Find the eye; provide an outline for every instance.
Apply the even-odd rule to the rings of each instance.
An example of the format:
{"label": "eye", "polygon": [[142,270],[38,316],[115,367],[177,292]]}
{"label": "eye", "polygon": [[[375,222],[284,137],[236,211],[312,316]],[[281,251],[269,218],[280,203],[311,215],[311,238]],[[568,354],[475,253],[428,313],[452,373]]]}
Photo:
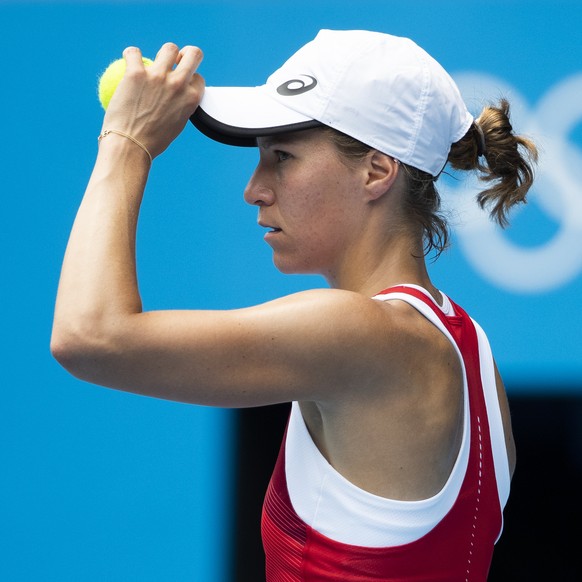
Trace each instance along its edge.
{"label": "eye", "polygon": [[274,153],[276,157],[278,162],[282,162],[287,160],[291,158],[292,156],[291,154],[285,151],[281,150],[274,150]]}

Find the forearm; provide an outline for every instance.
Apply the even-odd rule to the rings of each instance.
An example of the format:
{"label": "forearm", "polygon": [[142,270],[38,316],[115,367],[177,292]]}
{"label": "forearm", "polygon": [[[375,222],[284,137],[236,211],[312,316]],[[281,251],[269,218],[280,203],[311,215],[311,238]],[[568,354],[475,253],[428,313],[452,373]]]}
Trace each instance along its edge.
{"label": "forearm", "polygon": [[63,264],[57,297],[54,322],[53,339],[57,343],[90,340],[89,334],[100,335],[102,326],[111,325],[113,320],[142,311],[136,276],[135,247],[137,219],[150,164],[145,152],[124,137],[110,133],[101,143],[96,163],[72,229]]}
{"label": "forearm", "polygon": [[97,161],[74,225],[64,261],[56,305],[54,330],[57,338],[67,338],[67,334],[99,330],[101,323],[141,311],[135,265],[135,240],[138,214],[152,158],[163,152],[184,127],[200,100],[204,85],[203,79],[194,72],[202,58],[201,50],[188,46],[179,51],[176,45],[167,42],[160,50],[149,70],[145,70],[139,49],[132,47],[125,50],[126,73],[110,103],[104,118],[103,129],[110,132],[101,140]]}
{"label": "forearm", "polygon": [[[125,49],[126,72],[107,108],[103,123],[105,137],[101,140],[96,163],[73,227],[64,259],[55,310],[51,350],[58,361],[74,375],[113,386],[133,387],[141,378],[135,370],[137,361],[147,363],[151,350],[141,348],[144,341],[144,321],[136,276],[135,245],[138,215],[152,159],[161,154],[182,130],[201,99],[205,81],[195,72],[202,58],[201,50],[189,45],[180,50],[173,43],[166,43],[159,51],[154,62],[146,72],[139,49],[132,47]],[[145,354],[143,360],[134,354]]]}

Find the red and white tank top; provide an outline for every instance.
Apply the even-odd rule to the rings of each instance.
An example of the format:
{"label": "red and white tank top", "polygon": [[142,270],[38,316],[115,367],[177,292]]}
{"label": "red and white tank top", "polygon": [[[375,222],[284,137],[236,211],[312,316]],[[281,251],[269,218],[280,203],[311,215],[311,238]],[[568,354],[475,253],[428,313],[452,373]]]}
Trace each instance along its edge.
{"label": "red and white tank top", "polygon": [[287,430],[265,499],[262,522],[262,532],[266,558],[266,582],[397,581],[475,581],[486,580],[494,545],[502,530],[502,511],[509,494],[509,472],[501,416],[497,399],[493,359],[485,333],[463,310],[443,295],[444,303],[441,308],[424,289],[411,285],[402,285],[382,291],[374,300],[402,300],[412,305],[444,333],[454,346],[462,363],[465,389],[463,438],[458,457],[443,489],[431,498],[418,501],[402,501],[383,498],[365,491],[352,484],[334,469],[321,454],[309,435],[297,403],[293,403]]}

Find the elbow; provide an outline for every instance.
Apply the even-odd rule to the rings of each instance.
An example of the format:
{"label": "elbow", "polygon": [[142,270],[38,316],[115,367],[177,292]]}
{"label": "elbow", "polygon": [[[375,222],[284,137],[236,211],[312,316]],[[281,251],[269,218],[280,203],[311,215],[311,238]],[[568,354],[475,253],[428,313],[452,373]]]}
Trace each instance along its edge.
{"label": "elbow", "polygon": [[50,351],[53,358],[62,366],[69,371],[71,371],[79,356],[79,351],[78,346],[74,339],[66,334],[61,330],[53,327],[50,343]]}
{"label": "elbow", "polygon": [[77,378],[88,381],[93,381],[92,371],[99,362],[99,353],[103,353],[103,346],[94,333],[81,329],[74,329],[66,325],[54,323],[50,343],[50,351],[52,356],[64,369]]}

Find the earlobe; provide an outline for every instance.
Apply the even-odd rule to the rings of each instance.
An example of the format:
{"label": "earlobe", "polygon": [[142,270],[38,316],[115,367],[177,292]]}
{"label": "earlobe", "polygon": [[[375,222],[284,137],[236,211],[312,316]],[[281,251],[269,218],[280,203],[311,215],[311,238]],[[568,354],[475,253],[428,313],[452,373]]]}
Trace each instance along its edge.
{"label": "earlobe", "polygon": [[390,190],[397,178],[400,167],[399,161],[385,154],[375,150],[371,154],[368,161],[366,188],[371,200],[378,199]]}

